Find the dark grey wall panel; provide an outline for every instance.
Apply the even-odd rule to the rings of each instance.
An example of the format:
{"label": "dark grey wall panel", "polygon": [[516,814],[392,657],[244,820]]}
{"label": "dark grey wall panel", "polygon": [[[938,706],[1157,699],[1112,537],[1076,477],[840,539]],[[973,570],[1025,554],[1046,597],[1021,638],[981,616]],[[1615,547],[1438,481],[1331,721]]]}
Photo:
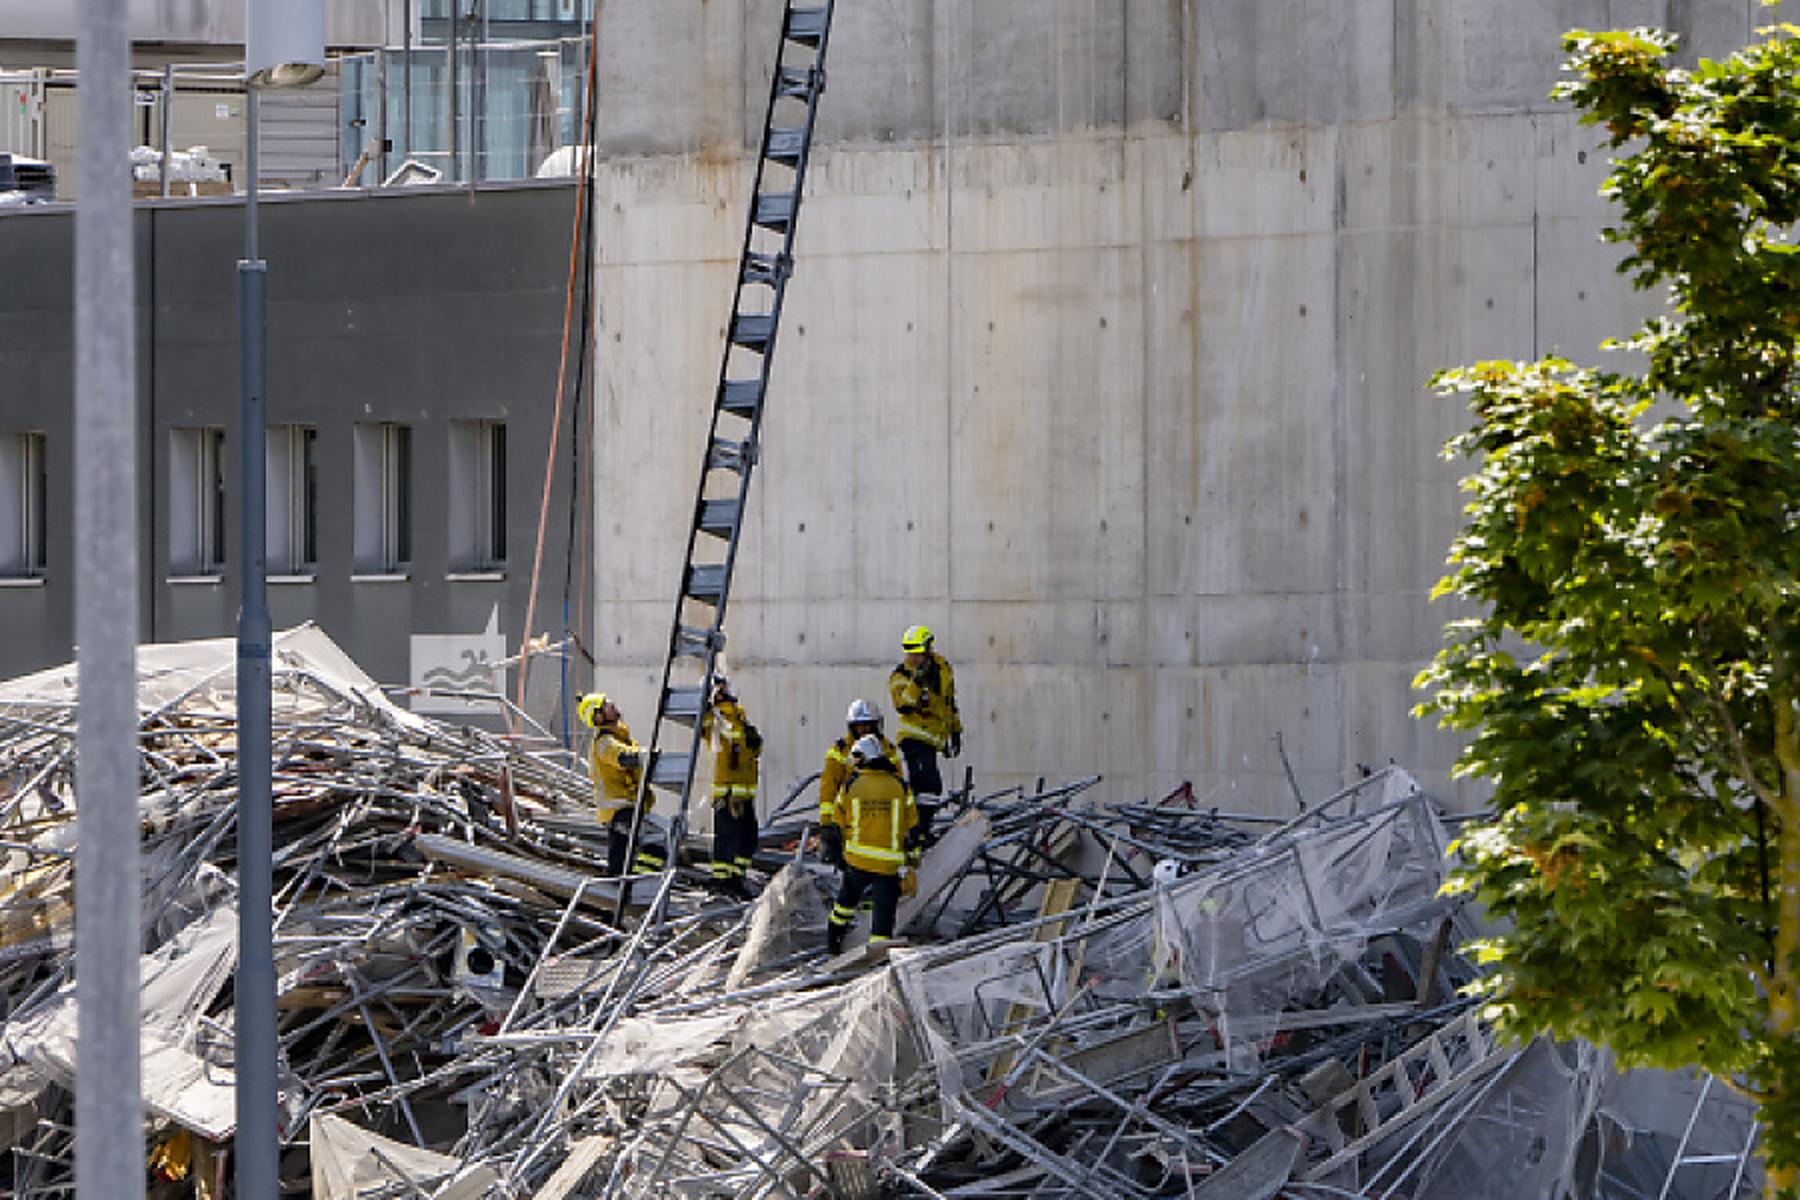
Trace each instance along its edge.
{"label": "dark grey wall panel", "polygon": [[[556,385],[574,197],[570,184],[270,200],[262,206],[262,252],[269,265],[269,422],[310,424],[319,430],[318,561],[313,582],[271,585],[269,602],[277,627],[315,620],[383,682],[408,682],[410,634],[477,634],[495,611],[510,652],[516,652],[524,614]],[[145,520],[142,582],[146,641],[229,635],[236,620],[238,345],[235,262],[242,253],[242,206],[226,203],[141,207],[138,213],[140,453]],[[72,478],[71,215],[40,211],[0,215],[0,433],[40,428],[47,433],[51,522],[47,570],[41,586],[0,586],[0,677],[64,661],[71,656]],[[502,580],[448,579],[448,421],[497,418],[508,424],[508,559]],[[353,579],[353,426],[387,420],[413,426],[412,565],[405,583]],[[198,425],[227,429],[227,572],[220,582],[172,582],[169,555],[170,431]],[[537,623],[540,632],[559,628],[567,535],[569,431],[565,423],[554,484]],[[554,686],[554,665],[540,673]]]}

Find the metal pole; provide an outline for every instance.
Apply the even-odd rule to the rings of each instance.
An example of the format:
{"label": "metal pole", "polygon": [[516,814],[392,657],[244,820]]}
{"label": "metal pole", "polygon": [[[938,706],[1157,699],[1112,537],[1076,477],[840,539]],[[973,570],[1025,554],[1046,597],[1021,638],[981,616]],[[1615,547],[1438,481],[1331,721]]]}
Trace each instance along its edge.
{"label": "metal pole", "polygon": [[459,6],[462,0],[450,0],[448,35],[446,43],[448,89],[448,168],[443,182],[454,183],[458,181],[459,156],[459,125],[460,111],[457,94],[458,90]]}
{"label": "metal pole", "polygon": [[239,959],[236,986],[236,1194],[241,1197],[273,1197],[278,1195],[275,991],[272,945],[271,623],[266,601],[265,362],[266,265],[258,257],[258,90],[246,88],[247,152],[245,259],[238,264],[240,322],[241,590],[237,653],[238,765]]}
{"label": "metal pole", "polygon": [[412,0],[403,0],[403,132],[402,136],[403,152],[403,162],[412,155],[413,116],[412,109]]}
{"label": "metal pole", "polygon": [[488,40],[488,11],[487,0],[479,0],[479,21],[471,26],[471,42],[473,46],[472,65],[475,72],[472,107],[471,160],[470,180],[472,184],[483,179],[486,167],[487,143],[487,88],[489,61]]}
{"label": "metal pole", "polygon": [[160,128],[161,157],[160,174],[160,195],[165,198],[170,197],[171,159],[171,148],[170,143],[172,119],[172,108],[175,94],[174,65],[165,63],[163,75],[162,106]]}
{"label": "metal pole", "polygon": [[135,422],[134,272],[129,151],[133,95],[124,0],[83,0],[80,6],[75,318],[76,354],[75,630],[78,647],[76,945],[79,1054],[76,1069],[76,1187],[81,1200],[143,1197],[144,1180],[139,1052],[140,995],[138,767],[135,653],[139,618]]}
{"label": "metal pole", "polygon": [[375,50],[377,119],[375,135],[377,148],[374,160],[377,166],[377,183],[384,182],[389,172],[387,147],[389,142],[388,107],[388,52],[385,47]]}

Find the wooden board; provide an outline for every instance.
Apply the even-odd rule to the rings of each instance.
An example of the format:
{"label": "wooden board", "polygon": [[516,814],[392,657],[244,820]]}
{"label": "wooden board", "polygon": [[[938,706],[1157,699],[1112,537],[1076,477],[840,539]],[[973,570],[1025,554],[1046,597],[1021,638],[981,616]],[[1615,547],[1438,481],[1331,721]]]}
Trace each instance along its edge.
{"label": "wooden board", "polygon": [[918,886],[916,895],[902,899],[897,912],[896,933],[911,932],[914,924],[953,882],[968,862],[972,860],[990,836],[991,823],[985,814],[973,809],[964,813],[925,854],[918,871]]}

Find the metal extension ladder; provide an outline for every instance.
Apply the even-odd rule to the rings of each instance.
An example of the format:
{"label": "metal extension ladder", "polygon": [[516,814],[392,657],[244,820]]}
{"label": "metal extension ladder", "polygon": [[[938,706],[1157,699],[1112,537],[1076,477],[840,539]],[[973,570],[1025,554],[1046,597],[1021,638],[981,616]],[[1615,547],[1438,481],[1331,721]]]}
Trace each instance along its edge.
{"label": "metal extension ladder", "polygon": [[825,59],[835,0],[804,5],[786,0],[732,308],[673,620],[627,863],[635,861],[643,814],[654,789],[680,799],[668,846],[671,870],[686,828],[689,798],[717,656],[723,648],[727,604],[753,469],[758,459],[759,435],[786,287],[792,272],[792,248],[819,100],[826,87]]}

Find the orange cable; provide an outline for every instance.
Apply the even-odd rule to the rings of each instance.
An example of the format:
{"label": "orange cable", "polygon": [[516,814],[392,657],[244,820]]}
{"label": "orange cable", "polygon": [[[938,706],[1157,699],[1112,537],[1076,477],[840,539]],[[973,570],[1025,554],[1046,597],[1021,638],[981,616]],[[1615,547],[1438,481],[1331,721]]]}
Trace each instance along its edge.
{"label": "orange cable", "polygon": [[[593,147],[594,110],[597,106],[596,65],[598,35],[597,22],[592,28],[588,49],[588,102],[583,122],[583,143],[577,157],[579,166],[576,210],[572,232],[558,377],[552,427],[545,472],[524,626],[521,638],[516,707],[524,711],[530,659],[527,650],[535,617],[535,605],[540,579],[554,473],[564,406],[578,264],[582,245],[581,229],[587,198]],[[510,718],[516,732],[519,717],[515,714]]]}

